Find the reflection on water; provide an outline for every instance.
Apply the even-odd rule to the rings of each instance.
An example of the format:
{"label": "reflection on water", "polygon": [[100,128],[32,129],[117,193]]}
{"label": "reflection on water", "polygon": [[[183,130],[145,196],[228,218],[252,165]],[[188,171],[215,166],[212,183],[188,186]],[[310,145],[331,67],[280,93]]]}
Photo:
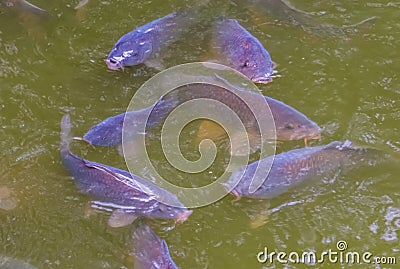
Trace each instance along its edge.
{"label": "reflection on water", "polygon": [[[48,11],[51,17],[31,27],[17,16],[7,13],[0,13],[0,171],[0,256],[27,262],[36,268],[129,268],[130,227],[115,229],[107,227],[107,214],[99,214],[86,218],[84,211],[89,198],[78,192],[73,182],[61,165],[59,157],[59,121],[66,111],[74,118],[74,135],[81,136],[93,125],[107,117],[124,112],[134,91],[158,71],[141,65],[118,72],[108,71],[103,59],[120,36],[138,26],[179,9],[193,5],[190,1],[90,1],[76,13],[74,8],[79,2],[37,0],[34,4]],[[308,23],[316,23],[317,29],[301,27],[302,14],[296,14],[300,26],[260,1],[210,2],[201,8],[204,19],[224,15],[235,18],[264,44],[278,65],[280,77],[269,84],[259,86],[263,93],[289,104],[311,118],[323,128],[321,141],[310,141],[311,145],[326,144],[334,140],[348,139],[358,144],[372,146],[390,152],[399,152],[399,52],[400,28],[398,23],[399,5],[380,0],[366,3],[351,1],[293,1],[292,6],[308,12],[326,12],[315,16],[307,14]],[[362,169],[348,175],[325,179],[291,191],[269,201],[243,199],[234,203],[230,196],[209,206],[195,210],[189,220],[171,230],[164,221],[151,223],[159,237],[167,240],[172,258],[180,268],[307,268],[295,265],[259,264],[254,256],[266,246],[272,250],[292,251],[335,249],[337,240],[346,240],[351,250],[370,251],[377,255],[398,256],[400,197],[399,169],[395,165]],[[164,55],[166,65],[208,59],[207,32],[200,25],[183,42],[175,44]],[[74,141],[73,151],[84,158],[124,168],[123,160],[115,148],[96,148]],[[374,16],[380,17],[339,35],[317,27],[319,23],[335,26],[351,25]],[[302,142],[278,144],[278,152],[303,147]],[[251,226],[252,220],[261,217],[262,225]],[[212,176],[221,172],[217,166]],[[328,268],[317,264],[314,268]],[[263,7],[254,8],[254,3]],[[158,149],[151,149],[157,155]]]}

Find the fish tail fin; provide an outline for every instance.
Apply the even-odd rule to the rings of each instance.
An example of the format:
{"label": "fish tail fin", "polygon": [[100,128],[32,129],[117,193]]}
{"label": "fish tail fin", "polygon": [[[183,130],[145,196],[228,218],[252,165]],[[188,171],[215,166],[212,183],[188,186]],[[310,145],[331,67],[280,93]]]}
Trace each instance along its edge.
{"label": "fish tail fin", "polygon": [[63,152],[68,152],[70,148],[71,134],[70,136],[71,130],[71,125],[70,116],[69,114],[65,114],[62,118],[60,126],[61,126],[61,130],[60,135],[61,140],[60,151]]}

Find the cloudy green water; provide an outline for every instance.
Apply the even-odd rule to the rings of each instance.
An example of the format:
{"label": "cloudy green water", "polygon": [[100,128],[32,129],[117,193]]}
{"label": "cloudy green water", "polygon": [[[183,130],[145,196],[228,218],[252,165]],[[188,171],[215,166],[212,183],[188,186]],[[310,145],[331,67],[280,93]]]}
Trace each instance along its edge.
{"label": "cloudy green water", "polygon": [[[18,201],[15,208],[8,211],[0,209],[0,255],[26,261],[39,268],[132,268],[128,255],[130,250],[130,227],[115,229],[107,227],[107,214],[85,217],[84,209],[89,199],[78,192],[73,182],[59,161],[59,122],[64,112],[70,112],[76,136],[82,135],[90,126],[104,118],[124,111],[136,89],[158,71],[142,66],[127,68],[124,73],[107,70],[103,60],[119,36],[135,27],[179,9],[189,7],[193,3],[173,0],[137,2],[129,1],[90,1],[79,13],[72,9],[78,1],[34,1],[52,14],[47,21],[27,22],[13,13],[0,13],[0,186],[9,188]],[[313,12],[326,11],[302,27],[286,16],[280,16],[279,8],[270,12],[267,6],[257,7],[244,1],[222,5],[214,3],[204,17],[222,14],[236,18],[264,44],[271,54],[282,77],[259,87],[266,94],[283,101],[306,114],[323,128],[323,138],[312,145],[347,139],[393,152],[399,151],[400,89],[399,75],[400,65],[400,3],[384,1],[297,1],[291,1],[297,8]],[[167,232],[170,222],[154,221],[153,226],[160,236],[167,240],[173,260],[182,268],[307,268],[306,265],[272,263],[259,264],[255,255],[266,247],[270,250],[290,252],[336,250],[336,241],[345,240],[351,251],[369,251],[378,256],[394,256],[400,264],[400,197],[399,168],[393,165],[356,170],[352,173],[322,180],[282,195],[270,201],[242,200],[232,205],[230,197],[195,211],[188,221]],[[198,43],[194,34],[176,47],[186,52],[170,52],[168,66],[207,58],[207,45]],[[92,160],[123,167],[123,160],[114,148],[95,148],[76,142],[73,148],[75,153]],[[323,263],[314,268],[397,268],[396,265],[344,265]],[[254,218],[268,207],[281,209],[269,214],[265,225],[251,229]],[[354,24],[374,16],[379,18],[358,27],[334,28]],[[301,142],[280,144],[279,151],[303,146]]]}

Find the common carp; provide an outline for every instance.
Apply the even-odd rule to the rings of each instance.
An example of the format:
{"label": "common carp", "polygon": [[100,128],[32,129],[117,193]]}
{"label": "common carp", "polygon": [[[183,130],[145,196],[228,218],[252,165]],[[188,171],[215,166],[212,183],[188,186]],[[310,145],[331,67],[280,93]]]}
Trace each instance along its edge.
{"label": "common carp", "polygon": [[[222,87],[216,85],[199,83],[192,84],[183,86],[164,96],[155,104],[147,108],[140,110],[132,111],[108,118],[91,128],[84,136],[84,140],[91,144],[103,146],[119,145],[122,141],[122,130],[124,118],[132,133],[135,133],[135,124],[147,120],[147,127],[151,129],[157,126],[163,122],[168,114],[178,105],[190,100],[205,98],[217,100],[231,108],[242,120],[248,131],[253,131],[256,136],[260,134],[260,130],[257,130],[257,121],[252,112],[241,99],[236,96],[239,93],[248,99],[252,100],[256,107],[251,108],[256,111],[264,114],[268,111],[262,111],[263,108],[262,104],[266,102],[271,110],[276,130],[276,139],[281,140],[287,140],[316,139],[320,138],[321,130],[317,124],[295,109],[275,99],[256,93],[235,88],[228,90]],[[225,133],[222,128],[215,134],[224,135]],[[148,118],[145,116],[150,110],[151,112]],[[275,139],[275,137],[268,137],[268,139]],[[204,135],[207,136],[207,130]]]}
{"label": "common carp", "polygon": [[[70,118],[68,114],[62,118],[61,125],[61,143],[60,150],[62,163],[73,177],[79,189],[82,193],[87,194],[98,200],[107,204],[115,209],[110,218],[109,225],[115,227],[127,225],[134,221],[137,217],[142,216],[152,218],[173,219],[179,222],[185,221],[190,215],[192,211],[185,208],[175,195],[140,177],[120,169],[99,163],[89,161],[79,157],[70,152],[69,146],[70,142],[69,134],[71,127]],[[179,205],[176,208],[158,201],[160,197],[166,199],[169,204]]]}
{"label": "common carp", "polygon": [[113,70],[117,70],[126,66],[134,66],[142,63],[146,63],[151,66],[155,64],[149,62],[150,60],[154,60],[162,49],[172,42],[182,33],[188,28],[188,25],[191,20],[187,13],[173,13],[155,20],[139,27],[121,37],[113,47],[105,61],[109,69]]}
{"label": "common carp", "polygon": [[154,232],[151,228],[142,221],[139,221],[136,226],[133,230],[132,235],[133,255],[135,259],[134,269],[178,269],[177,265],[175,264],[170,255],[167,244],[165,240],[161,240]]}
{"label": "common carp", "polygon": [[[242,197],[257,198],[261,199],[266,198],[272,198],[305,181],[320,176],[326,175],[331,172],[335,172],[346,171],[352,168],[364,165],[374,165],[388,157],[386,154],[376,149],[359,147],[356,146],[348,140],[344,142],[335,141],[327,145],[295,149],[262,159],[240,168],[232,174],[228,182],[223,184],[228,190],[239,180],[238,184],[230,192],[238,198]],[[262,181],[262,185],[253,192],[249,190],[254,179],[258,182]],[[257,168],[268,163],[272,163],[270,171],[260,171],[256,173]]]}
{"label": "common carp", "polygon": [[254,82],[257,83],[267,83],[271,82],[276,72],[274,69],[275,64],[273,62],[269,53],[264,47],[259,40],[250,33],[234,19],[225,19],[217,22],[214,30],[211,45],[212,43],[212,49],[216,51],[218,55],[216,60],[242,73]]}
{"label": "common carp", "polygon": [[[307,140],[319,139],[321,136],[321,128],[306,116],[292,107],[278,100],[265,96],[264,97],[271,111],[275,123],[276,139],[281,141],[304,140],[307,145]],[[202,140],[210,137],[218,139],[225,134],[224,130],[216,124],[210,121],[206,120],[200,124],[198,134],[198,140]]]}

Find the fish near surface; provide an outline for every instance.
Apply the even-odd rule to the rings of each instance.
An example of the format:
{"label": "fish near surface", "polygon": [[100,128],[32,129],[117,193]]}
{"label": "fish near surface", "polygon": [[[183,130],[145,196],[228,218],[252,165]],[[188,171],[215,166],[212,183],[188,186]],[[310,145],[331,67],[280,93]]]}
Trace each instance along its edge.
{"label": "fish near surface", "polygon": [[[286,191],[290,188],[310,179],[325,175],[331,172],[338,172],[365,165],[374,165],[388,157],[388,155],[376,149],[357,147],[353,145],[349,140],[343,142],[336,141],[327,145],[301,148],[285,152],[265,158],[242,167],[233,173],[227,183],[223,183],[226,188],[233,186],[236,181],[240,180],[238,184],[232,189],[231,193],[237,197],[245,196],[251,198],[273,198]],[[263,165],[273,162],[270,171],[262,171],[256,175],[256,170],[259,165]],[[253,180],[262,180],[262,185],[253,192],[249,192]]]}
{"label": "fish near surface", "polygon": [[269,53],[264,47],[259,40],[250,33],[234,19],[224,19],[224,20],[217,22],[214,31],[212,41],[212,48],[220,55],[217,60],[240,72],[256,83],[267,83],[271,82],[276,72],[274,69],[275,64],[273,62]]}
{"label": "fish near surface", "polygon": [[[94,145],[106,146],[119,145],[122,141],[122,131],[124,123],[132,127],[129,131],[140,132],[134,128],[147,119],[146,128],[150,129],[161,124],[171,111],[180,104],[184,103],[188,101],[203,98],[207,98],[223,102],[238,114],[245,126],[249,128],[254,127],[256,119],[244,102],[233,93],[219,86],[200,83],[195,83],[182,86],[164,96],[155,104],[147,108],[140,110],[131,111],[114,116],[106,119],[94,126],[84,135],[83,139],[87,142]],[[247,95],[258,101],[264,102],[263,96],[249,92],[241,93]]]}
{"label": "fish near surface", "polygon": [[[180,104],[193,99],[206,98],[219,101],[232,109],[242,121],[253,139],[252,144],[256,146],[260,144],[260,131],[257,127],[257,121],[250,108],[238,97],[238,93],[247,99],[252,100],[255,105],[254,110],[260,113],[264,113],[262,104],[266,102],[270,108],[275,125],[276,133],[276,137],[272,136],[265,137],[268,139],[289,140],[316,139],[320,138],[321,130],[317,124],[295,109],[281,102],[269,97],[256,93],[236,88],[230,87],[231,91],[217,85],[198,83],[183,86],[163,97],[153,106],[143,109],[120,114],[106,119],[91,128],[84,136],[84,140],[91,144],[105,146],[119,145],[122,141],[122,128],[125,120],[128,125],[133,127],[129,131],[136,129],[134,127],[147,119],[147,128],[152,128],[158,126],[175,107]],[[197,139],[201,141],[206,138],[218,139],[225,136],[225,130],[216,124],[207,124],[211,121],[203,121],[205,125],[200,125]]]}
{"label": "fish near surface", "polygon": [[294,108],[278,100],[271,98],[267,96],[264,96],[268,104],[274,119],[276,131],[277,140],[289,141],[290,140],[305,140],[319,139],[321,136],[321,129],[316,123],[311,120],[306,116]]}
{"label": "fish near surface", "polygon": [[[294,108],[278,100],[252,92],[247,95],[257,98],[264,98],[270,109],[275,124],[276,138],[278,140],[286,141],[297,140],[304,140],[319,139],[321,136],[321,128],[316,123]],[[226,132],[218,125],[210,121],[206,120],[199,126],[199,128],[197,140],[202,140],[208,138],[213,138],[220,139]],[[232,95],[225,94],[226,91],[219,93],[215,90],[214,86],[210,85],[207,89],[203,90],[207,92],[208,96],[221,95],[224,102],[234,104],[234,96]],[[249,92],[230,83],[225,80],[220,78],[218,78],[222,81],[231,89],[243,92]],[[240,109],[241,105],[236,105],[233,109],[236,111],[242,111],[239,113],[245,113],[250,111]]]}
{"label": "fish near surface", "polygon": [[154,232],[151,228],[142,221],[138,221],[140,222],[133,228],[132,237],[133,253],[132,253],[135,258],[135,269],[179,269],[171,258],[167,244],[165,240],[161,240]]}
{"label": "fish near surface", "polygon": [[23,0],[0,0],[0,8],[6,8],[10,10],[15,10],[16,12],[23,13],[27,13],[39,16],[47,16],[49,15],[47,11],[32,4],[27,1]]}
{"label": "fish near surface", "polygon": [[338,38],[343,37],[349,33],[348,29],[353,29],[355,33],[359,31],[359,27],[365,24],[368,26],[370,21],[371,22],[378,18],[377,16],[373,16],[351,25],[346,25],[338,26],[324,22],[321,15],[328,13],[325,11],[314,11],[310,12],[298,9],[290,3],[294,1],[282,0],[234,0],[233,2],[238,5],[245,6],[252,14],[249,15],[252,19],[257,18],[252,22],[260,24],[260,19],[266,18],[266,21],[280,21],[284,23],[299,27],[306,32],[313,35],[327,36],[331,37],[334,36]]}
{"label": "fish near surface", "polygon": [[44,44],[47,44],[46,38],[43,27],[44,22],[51,16],[47,11],[32,4],[26,1],[22,0],[0,0],[0,16],[3,12],[3,9],[6,13],[10,13],[14,16],[18,18],[18,22],[26,29],[29,34]]}
{"label": "fish near surface", "polygon": [[[276,134],[276,139],[281,141],[304,140],[306,141],[321,138],[321,128],[306,116],[292,107],[278,100],[265,96],[264,97],[268,104],[274,119]],[[197,138],[200,141],[207,138],[216,138],[218,139],[225,134],[224,130],[218,125],[208,120],[204,120],[199,127]]]}
{"label": "fish near surface", "polygon": [[[70,140],[69,135],[71,127],[70,119],[69,115],[65,115],[62,119],[61,124],[61,142],[60,151],[62,163],[73,177],[79,189],[82,193],[87,194],[100,201],[108,204],[116,209],[111,216],[109,222],[110,226],[117,227],[127,225],[140,216],[152,218],[171,219],[182,222],[188,218],[192,211],[185,208],[175,195],[140,177],[123,170],[102,164],[86,160],[75,155],[70,151],[69,146]],[[173,207],[156,200],[161,196],[179,207]]]}
{"label": "fish near surface", "polygon": [[147,62],[156,58],[161,50],[176,39],[187,28],[190,21],[188,14],[176,12],[155,20],[139,27],[121,37],[113,47],[105,61],[109,69],[113,70],[117,70],[126,66],[132,66]]}

